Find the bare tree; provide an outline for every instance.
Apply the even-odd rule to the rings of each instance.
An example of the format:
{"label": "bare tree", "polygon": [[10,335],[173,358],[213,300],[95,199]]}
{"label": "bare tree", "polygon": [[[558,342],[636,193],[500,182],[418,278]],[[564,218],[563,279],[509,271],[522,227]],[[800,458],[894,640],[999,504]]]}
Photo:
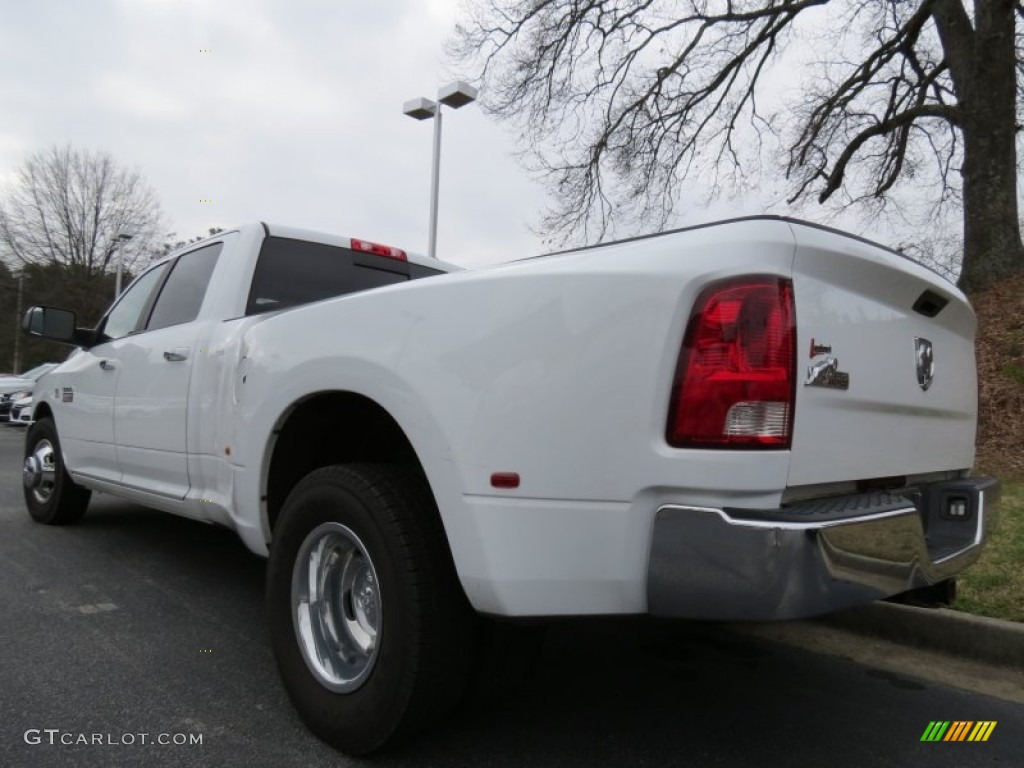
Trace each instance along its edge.
{"label": "bare tree", "polygon": [[118,246],[115,238],[119,232],[131,233],[132,239],[124,244],[124,266],[129,268],[152,249],[160,233],[161,217],[160,207],[155,194],[138,172],[119,167],[108,153],[77,149],[68,145],[48,149],[31,156],[17,172],[11,188],[0,205],[0,250],[11,263],[23,265],[56,265],[83,279],[97,277],[112,268],[111,260]]}
{"label": "bare tree", "polygon": [[[759,170],[764,150],[780,155],[793,203],[812,196],[822,203],[886,202],[900,183],[939,206],[962,207],[964,242],[961,284],[969,288],[1024,271],[1024,254],[1018,221],[1016,136],[1024,67],[1024,4],[1017,0],[473,0],[449,47],[456,60],[477,67],[487,109],[521,128],[527,162],[549,182],[556,203],[543,220],[542,228],[562,240],[575,233],[588,240],[603,240],[620,220],[653,228],[665,226],[688,179],[717,188]],[[792,75],[797,66],[812,75],[801,82]],[[797,97],[779,96],[796,85]]]}

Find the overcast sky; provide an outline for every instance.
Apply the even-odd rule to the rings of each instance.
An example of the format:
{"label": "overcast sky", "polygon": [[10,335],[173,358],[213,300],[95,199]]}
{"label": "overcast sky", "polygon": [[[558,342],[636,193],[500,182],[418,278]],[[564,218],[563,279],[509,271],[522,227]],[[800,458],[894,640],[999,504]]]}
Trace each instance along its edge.
{"label": "overcast sky", "polygon": [[[55,143],[109,151],[121,164],[139,169],[159,195],[169,229],[184,238],[206,233],[208,228],[261,220],[367,238],[425,253],[427,245],[432,125],[402,115],[402,102],[418,96],[433,97],[452,78],[444,63],[442,44],[454,25],[459,0],[71,0],[0,0],[0,181],[7,181],[30,154]],[[438,255],[468,266],[536,254],[542,247],[529,228],[543,204],[544,192],[515,164],[513,138],[473,105],[447,112],[444,122]]]}
{"label": "overcast sky", "polygon": [[[375,240],[419,252],[427,250],[432,125],[402,115],[402,102],[418,96],[433,97],[455,74],[447,68],[442,48],[457,19],[459,0],[0,0],[0,186],[29,155],[56,143],[109,151],[121,164],[141,170],[161,200],[168,229],[184,239],[249,221],[261,220]],[[472,105],[446,113],[443,141],[438,256],[468,267],[532,255],[545,250],[531,230],[545,204],[545,191],[514,162],[515,137]],[[679,224],[764,212],[766,203],[754,193],[704,209],[682,201]],[[837,222],[858,230],[856,220]]]}

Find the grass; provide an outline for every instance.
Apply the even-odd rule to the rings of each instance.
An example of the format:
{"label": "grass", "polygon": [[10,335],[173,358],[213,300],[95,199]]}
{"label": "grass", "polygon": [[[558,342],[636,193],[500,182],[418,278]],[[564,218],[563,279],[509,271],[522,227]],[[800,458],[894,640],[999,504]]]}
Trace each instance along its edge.
{"label": "grass", "polygon": [[997,525],[980,560],[958,577],[958,594],[954,608],[967,612],[1001,619],[1024,622],[1024,481],[1004,481],[1001,512]]}
{"label": "grass", "polygon": [[1014,381],[1019,385],[1024,386],[1024,366],[1016,362],[1009,362],[1004,365],[1003,372],[1008,378]]}

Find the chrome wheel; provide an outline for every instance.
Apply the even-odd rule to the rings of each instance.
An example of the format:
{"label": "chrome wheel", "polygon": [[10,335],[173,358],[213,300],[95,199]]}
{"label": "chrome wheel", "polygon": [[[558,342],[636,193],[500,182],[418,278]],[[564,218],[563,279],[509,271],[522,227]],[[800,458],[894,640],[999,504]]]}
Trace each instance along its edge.
{"label": "chrome wheel", "polygon": [[304,722],[320,739],[352,755],[363,755],[423,731],[452,711],[466,690],[477,651],[477,619],[459,584],[431,490],[418,468],[376,463],[324,466],[310,472],[288,492],[274,527],[266,576],[270,641],[284,687]]}
{"label": "chrome wheel", "polygon": [[296,558],[292,578],[292,614],[294,629],[305,663],[321,685],[334,692],[349,692],[361,687],[376,662],[381,630],[381,596],[374,566],[361,540],[351,529],[339,523],[329,522],[318,526],[306,536]]}
{"label": "chrome wheel", "polygon": [[23,482],[25,487],[39,504],[44,505],[48,503],[53,495],[56,485],[56,460],[54,448],[50,441],[46,439],[40,439],[36,444],[31,454],[25,457],[23,465]]}

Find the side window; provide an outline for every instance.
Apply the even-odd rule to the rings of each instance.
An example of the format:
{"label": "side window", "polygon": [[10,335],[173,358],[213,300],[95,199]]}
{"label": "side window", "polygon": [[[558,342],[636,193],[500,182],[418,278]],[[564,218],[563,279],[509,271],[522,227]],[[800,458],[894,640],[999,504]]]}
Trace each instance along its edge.
{"label": "side window", "polygon": [[189,322],[195,320],[202,305],[210,279],[223,246],[221,242],[185,254],[177,259],[157,299],[147,326],[147,331]]}
{"label": "side window", "polygon": [[119,339],[135,331],[144,312],[150,304],[150,299],[155,289],[160,283],[168,265],[164,263],[146,272],[139,278],[123,293],[102,323],[101,338],[108,340]]}
{"label": "side window", "polygon": [[403,262],[393,262],[382,257],[357,255],[350,249],[288,238],[270,237],[265,239],[259,255],[246,308],[246,315],[258,314],[409,280],[409,266]]}

